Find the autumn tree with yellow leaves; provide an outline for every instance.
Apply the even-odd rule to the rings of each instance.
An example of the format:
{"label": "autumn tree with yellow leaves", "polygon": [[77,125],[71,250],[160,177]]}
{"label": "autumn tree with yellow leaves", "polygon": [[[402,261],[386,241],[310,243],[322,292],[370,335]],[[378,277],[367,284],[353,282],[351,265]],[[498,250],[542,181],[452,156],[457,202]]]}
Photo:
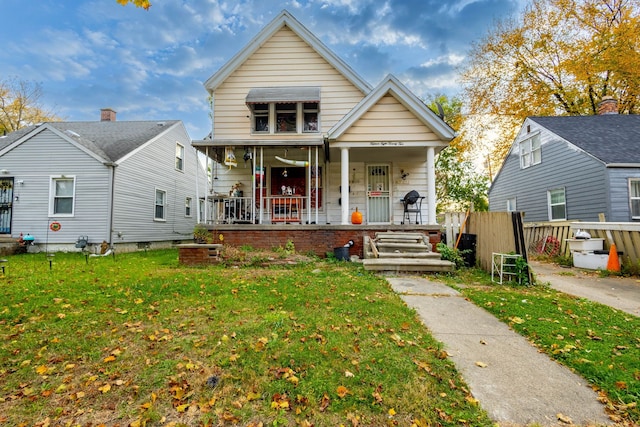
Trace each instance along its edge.
{"label": "autumn tree with yellow leaves", "polygon": [[35,82],[20,80],[16,78],[7,78],[5,79],[0,79],[0,135],[6,133],[12,132],[26,126],[47,121],[57,121],[61,119],[41,105],[40,100],[42,93],[41,85]]}
{"label": "autumn tree with yellow leaves", "polygon": [[634,114],[640,111],[640,0],[532,0],[520,18],[501,22],[481,41],[472,48],[469,60],[461,75],[464,88],[464,98],[470,117],[477,116],[490,117],[492,124],[500,128],[498,140],[493,148],[492,160],[498,164],[506,154],[517,131],[526,117],[534,115],[591,115],[597,113],[598,104],[603,97],[612,96],[618,100],[620,114]]}
{"label": "autumn tree with yellow leaves", "polygon": [[148,0],[116,0],[118,3],[123,5],[124,6],[130,3],[134,4],[137,7],[143,8],[147,11],[151,6],[151,2]]}

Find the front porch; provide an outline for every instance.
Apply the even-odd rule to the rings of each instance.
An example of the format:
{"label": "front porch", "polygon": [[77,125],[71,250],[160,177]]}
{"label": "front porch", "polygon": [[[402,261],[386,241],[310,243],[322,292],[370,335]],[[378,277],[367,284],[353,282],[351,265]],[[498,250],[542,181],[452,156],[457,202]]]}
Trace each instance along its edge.
{"label": "front porch", "polygon": [[[245,245],[263,249],[284,248],[289,241],[294,245],[296,252],[303,254],[314,254],[320,257],[325,257],[327,253],[333,253],[334,248],[342,247],[351,240],[355,243],[350,249],[350,255],[356,255],[360,258],[364,257],[364,245],[365,237],[373,239],[377,233],[389,231],[402,232],[416,232],[426,234],[434,248],[441,240],[441,225],[415,224],[393,225],[327,225],[307,224],[303,225],[291,224],[274,224],[270,225],[250,224],[218,224],[206,226],[212,234],[214,243],[239,247]],[[196,245],[186,245],[180,248],[180,256],[181,262],[189,264],[206,264],[210,262],[207,254],[203,250],[202,260],[193,254],[197,251]]]}

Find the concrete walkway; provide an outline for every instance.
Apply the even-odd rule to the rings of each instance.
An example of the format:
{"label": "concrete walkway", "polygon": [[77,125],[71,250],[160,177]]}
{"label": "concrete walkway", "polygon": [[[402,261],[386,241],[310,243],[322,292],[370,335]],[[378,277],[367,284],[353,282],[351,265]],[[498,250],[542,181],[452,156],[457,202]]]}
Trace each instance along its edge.
{"label": "concrete walkway", "polygon": [[640,282],[637,278],[611,277],[600,277],[598,272],[574,268],[565,268],[553,264],[530,261],[530,265],[538,282],[543,283],[548,282],[552,288],[568,294],[588,299],[640,317]]}
{"label": "concrete walkway", "polygon": [[387,277],[388,281],[409,307],[414,308],[434,337],[444,344],[445,349],[470,388],[472,393],[493,420],[505,426],[536,424],[543,426],[567,425],[569,421],[576,425],[610,425],[610,421],[596,395],[582,378],[538,351],[525,339],[486,311],[469,302],[456,291],[441,283],[418,277]]}

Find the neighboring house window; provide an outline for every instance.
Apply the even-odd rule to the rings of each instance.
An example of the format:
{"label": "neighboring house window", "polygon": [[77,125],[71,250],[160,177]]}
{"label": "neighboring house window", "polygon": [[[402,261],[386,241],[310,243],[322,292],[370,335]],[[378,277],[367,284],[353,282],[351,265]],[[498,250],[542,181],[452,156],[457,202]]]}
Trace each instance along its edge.
{"label": "neighboring house window", "polygon": [[269,134],[278,133],[319,133],[319,102],[289,102],[287,103],[260,103],[252,104],[251,107],[253,116],[252,121],[252,132]]}
{"label": "neighboring house window", "polygon": [[520,147],[520,165],[522,169],[541,163],[541,146],[539,134],[533,136],[525,141],[521,141],[519,145]]}
{"label": "neighboring house window", "polygon": [[166,196],[166,192],[162,190],[156,189],[155,194],[155,207],[154,220],[165,220]]}
{"label": "neighboring house window", "polygon": [[188,197],[185,200],[185,216],[187,217],[191,217],[192,203],[192,198]]}
{"label": "neighboring house window", "polygon": [[50,215],[59,215],[72,216],[74,213],[75,185],[75,177],[52,177],[51,181],[50,202],[50,210],[49,208]]}
{"label": "neighboring house window", "polygon": [[175,168],[180,171],[184,171],[184,155],[185,151],[184,146],[178,143],[176,145],[176,151]]}
{"label": "neighboring house window", "polygon": [[516,198],[510,198],[508,199],[507,200],[507,211],[510,212],[515,212],[516,210]]}
{"label": "neighboring house window", "polygon": [[565,188],[557,189],[548,191],[549,220],[566,220],[566,209]]}
{"label": "neighboring house window", "polygon": [[629,195],[630,199],[631,219],[640,219],[640,179],[629,179]]}

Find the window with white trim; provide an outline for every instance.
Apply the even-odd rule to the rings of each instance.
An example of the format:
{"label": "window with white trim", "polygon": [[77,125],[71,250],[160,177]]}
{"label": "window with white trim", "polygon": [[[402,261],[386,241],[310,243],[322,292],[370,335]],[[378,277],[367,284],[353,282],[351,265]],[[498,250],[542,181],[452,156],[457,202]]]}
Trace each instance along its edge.
{"label": "window with white trim", "polygon": [[191,211],[192,213],[192,198],[190,197],[186,197],[185,202],[185,217],[190,217],[192,216]]}
{"label": "window with white trim", "polygon": [[155,199],[154,220],[166,220],[166,191],[157,189],[155,191]]}
{"label": "window with white trim", "polygon": [[635,220],[640,220],[640,179],[629,179],[629,194],[630,204],[631,218]]}
{"label": "window with white trim", "polygon": [[59,176],[57,177],[52,177],[50,185],[50,201],[49,214],[57,216],[74,216],[75,186],[75,177]]}
{"label": "window with white trim", "polygon": [[549,220],[566,220],[566,206],[565,189],[563,188],[548,190],[548,206]]}
{"label": "window with white trim", "polygon": [[537,134],[519,143],[520,159],[520,164],[521,170],[537,164],[541,163],[541,147],[540,136],[541,135]]}
{"label": "window with white trim", "polygon": [[180,171],[184,171],[184,160],[185,150],[184,146],[178,143],[176,143],[175,164],[175,169]]}
{"label": "window with white trim", "polygon": [[507,199],[507,204],[506,208],[508,212],[515,212],[516,210],[516,198],[515,197]]}
{"label": "window with white trim", "polygon": [[262,133],[266,134],[283,133],[319,133],[319,102],[296,102],[274,103],[256,103],[250,105],[252,113],[252,133]]}

